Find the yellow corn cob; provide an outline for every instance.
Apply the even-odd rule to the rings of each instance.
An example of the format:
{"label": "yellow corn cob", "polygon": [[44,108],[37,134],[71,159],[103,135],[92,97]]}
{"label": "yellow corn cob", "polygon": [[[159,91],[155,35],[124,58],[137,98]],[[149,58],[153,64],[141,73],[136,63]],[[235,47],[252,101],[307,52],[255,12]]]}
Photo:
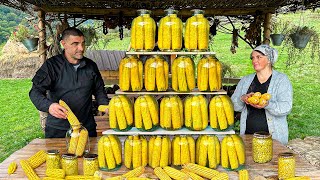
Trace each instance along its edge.
{"label": "yellow corn cob", "polygon": [[148,145],[147,141],[144,137],[140,137],[140,138],[142,145],[142,158],[141,162],[142,166],[147,166],[148,162]]}
{"label": "yellow corn cob", "polygon": [[218,90],[219,89],[223,88],[222,87],[222,72],[223,70],[222,65],[218,60],[216,63],[217,73]]}
{"label": "yellow corn cob", "polygon": [[286,179],[287,180],[310,180],[312,179],[308,176],[296,176],[298,177],[294,177]]}
{"label": "yellow corn cob", "polygon": [[20,164],[24,172],[28,178],[28,179],[33,180],[40,180],[40,179],[31,166],[27,160],[20,160]]}
{"label": "yellow corn cob", "polygon": [[52,169],[50,168],[45,170],[47,171],[45,172],[46,176],[50,177],[59,178],[63,179],[65,176],[65,171],[62,169]]}
{"label": "yellow corn cob", "polygon": [[171,115],[172,129],[179,129],[184,125],[180,122],[184,122],[179,118],[181,118],[180,113],[180,108],[178,103],[175,97],[176,96],[172,96],[170,97],[171,111]]}
{"label": "yellow corn cob", "polygon": [[142,118],[143,126],[145,130],[150,130],[153,126],[151,115],[149,111],[148,104],[146,100],[145,96],[141,96],[139,97],[140,99],[140,106]]}
{"label": "yellow corn cob", "polygon": [[214,138],[214,136],[208,136],[208,167],[211,168],[216,169],[218,164],[217,161],[216,146],[216,142]]}
{"label": "yellow corn cob", "polygon": [[136,46],[135,50],[137,51],[138,50],[144,50],[144,44],[145,38],[144,25],[142,23],[144,20],[142,16],[139,16],[135,18],[135,48]]}
{"label": "yellow corn cob", "polygon": [[157,136],[154,141],[154,144],[150,144],[150,146],[153,146],[151,154],[149,154],[152,159],[150,164],[148,165],[151,166],[153,168],[158,167],[160,164],[160,160],[162,145],[162,138],[159,136]]}
{"label": "yellow corn cob", "polygon": [[105,179],[107,180],[122,180],[126,179],[121,176],[113,176],[115,177],[109,177]]}
{"label": "yellow corn cob", "polygon": [[199,156],[198,164],[202,166],[206,166],[207,162],[208,150],[208,137],[207,135],[203,135],[201,139],[201,141],[199,145],[199,148],[196,149],[200,149],[199,150],[198,154]]}
{"label": "yellow corn cob", "polygon": [[143,127],[142,118],[141,108],[140,103],[141,105],[140,100],[142,98],[137,98],[134,104],[134,119],[135,127],[139,129],[141,129]]}
{"label": "yellow corn cob", "polygon": [[229,168],[230,166],[229,158],[228,153],[228,147],[227,145],[228,141],[226,137],[224,137],[221,143],[221,166],[224,168]]}
{"label": "yellow corn cob", "polygon": [[103,136],[99,139],[98,144],[98,158],[99,166],[100,168],[105,167],[106,167],[106,163],[105,160],[106,160],[104,152],[104,140],[105,136]]}
{"label": "yellow corn cob", "polygon": [[41,179],[44,180],[66,180],[64,178],[60,178],[50,177],[45,177]]}
{"label": "yellow corn cob", "polygon": [[75,155],[80,156],[82,156],[85,150],[86,145],[88,140],[88,131],[86,129],[82,129],[79,134],[79,138],[76,151]]}
{"label": "yellow corn cob", "polygon": [[172,121],[171,117],[172,111],[172,107],[171,102],[169,97],[165,98],[163,98],[164,104],[164,108],[162,116],[163,116],[163,126],[160,126],[165,129],[172,128],[172,124],[171,120]]}
{"label": "yellow corn cob", "polygon": [[161,180],[171,180],[170,176],[160,167],[156,167],[155,169],[154,167],[154,174]]}
{"label": "yellow corn cob", "polygon": [[195,147],[196,149],[195,144],[195,142],[192,136],[187,136],[188,145],[189,147],[190,161],[191,163],[195,163]]}
{"label": "yellow corn cob", "polygon": [[167,97],[163,97],[160,103],[160,127],[164,127],[164,114],[163,114],[165,106],[165,101],[163,100]]}
{"label": "yellow corn cob", "polygon": [[69,175],[71,176],[67,176],[66,175],[65,180],[101,180],[101,178],[92,176],[82,175]]}
{"label": "yellow corn cob", "polygon": [[169,149],[170,141],[169,137],[163,137],[162,139],[161,148],[160,161],[159,166],[161,167],[168,166],[169,164],[169,157],[170,151]]}
{"label": "yellow corn cob", "polygon": [[9,175],[13,174],[16,170],[17,169],[17,165],[16,162],[11,162],[9,166],[8,167],[7,171],[8,175]]}
{"label": "yellow corn cob", "polygon": [[202,166],[196,164],[190,163],[188,163],[184,165],[183,168],[188,170],[189,171],[190,171],[199,175],[206,178],[211,179],[219,174],[219,172],[215,170]]}
{"label": "yellow corn cob", "polygon": [[144,173],[145,169],[145,167],[143,166],[139,166],[141,167],[138,167],[122,175],[122,177],[128,178],[133,177],[138,177],[142,174]]}
{"label": "yellow corn cob", "polygon": [[[191,23],[186,25],[189,26],[188,25],[190,26],[189,33],[189,40],[190,46],[189,51],[192,50],[196,50],[199,48],[197,47],[198,41],[198,32],[197,23],[194,23],[198,21],[197,20],[195,16],[193,16],[189,18],[190,22]],[[187,31],[188,29],[188,28],[187,26]]]}
{"label": "yellow corn cob", "polygon": [[201,134],[200,137],[199,135],[196,141],[196,144],[195,155],[196,153],[195,158],[195,163],[197,163],[198,165],[199,161],[199,157],[200,155],[199,154],[200,150],[200,146],[201,140],[203,137]]}
{"label": "yellow corn cob", "polygon": [[236,153],[238,158],[239,164],[241,165],[245,164],[246,157],[245,156],[245,148],[244,143],[240,136],[238,135],[232,134],[234,135],[231,135],[232,140],[233,138],[234,145],[236,149]]}
{"label": "yellow corn cob", "polygon": [[214,129],[218,128],[218,119],[216,109],[216,101],[217,97],[216,96],[212,98],[209,104],[209,109],[210,109],[209,113],[210,119],[210,124],[211,128],[215,128]]}
{"label": "yellow corn cob", "polygon": [[131,126],[133,123],[133,108],[130,100],[124,95],[119,95],[119,97],[121,101],[123,108],[124,112],[127,125]]}
{"label": "yellow corn cob", "polygon": [[230,96],[224,95],[219,95],[220,98],[222,102],[224,110],[225,110],[225,112],[228,124],[230,126],[234,124],[234,110],[233,103],[232,103],[230,98],[228,97]]}
{"label": "yellow corn cob", "polygon": [[189,163],[191,162],[190,157],[189,146],[188,141],[186,136],[182,136],[180,140],[180,144],[181,158],[181,162],[180,166],[182,164]]}
{"label": "yellow corn cob", "polygon": [[214,101],[216,101],[215,106],[218,119],[219,127],[222,130],[224,130],[228,128],[228,125],[224,109],[221,98],[219,97]]}
{"label": "yellow corn cob", "polygon": [[39,151],[30,157],[29,157],[27,161],[28,161],[29,164],[33,169],[38,167],[46,161],[47,154],[46,153],[44,150],[41,150]]}
{"label": "yellow corn cob", "polygon": [[156,60],[157,65],[156,70],[156,80],[157,90],[160,91],[166,91],[166,82],[165,78],[164,63],[165,61],[159,57],[157,57]]}
{"label": "yellow corn cob", "polygon": [[[79,140],[80,132],[78,127],[74,128],[71,134],[71,135],[68,148],[68,153],[75,154],[77,149],[78,142]],[[75,127],[74,125],[73,127]]]}
{"label": "yellow corn cob", "polygon": [[166,167],[163,167],[163,169],[171,178],[176,179],[183,180],[187,180],[191,179],[188,175],[183,172],[180,171],[174,168],[168,166],[164,166]]}
{"label": "yellow corn cob", "polygon": [[190,32],[191,22],[190,18],[188,18],[185,24],[186,27],[185,28],[184,43],[185,48],[189,50],[190,50]]}
{"label": "yellow corn cob", "polygon": [[154,49],[155,41],[155,21],[151,18],[149,14],[144,14],[143,17],[145,23],[144,26],[145,48],[145,50],[152,50]]}
{"label": "yellow corn cob", "polygon": [[201,130],[205,129],[208,125],[208,108],[207,101],[203,95],[199,95],[199,100],[201,112],[202,127]]}
{"label": "yellow corn cob", "polygon": [[103,112],[105,112],[106,108],[107,110],[109,106],[107,105],[99,105],[98,107],[98,111]]}
{"label": "yellow corn cob", "polygon": [[108,137],[110,141],[112,149],[113,154],[117,165],[121,164],[122,160],[122,155],[121,144],[119,138],[117,136],[110,134],[112,135],[108,135]]}
{"label": "yellow corn cob", "polygon": [[209,39],[209,25],[208,20],[202,15],[204,14],[198,14],[197,16],[196,14],[198,25],[197,24],[198,36],[198,49],[201,50],[206,50],[208,49]]}
{"label": "yellow corn cob", "polygon": [[150,178],[142,177],[129,177],[131,178],[126,178],[126,180],[152,180]]}
{"label": "yellow corn cob", "polygon": [[104,151],[108,169],[112,169],[116,168],[116,163],[113,152],[112,153],[112,149],[111,145],[112,146],[110,141],[109,138],[104,138]]}
{"label": "yellow corn cob", "polygon": [[245,169],[240,170],[238,171],[239,175],[239,180],[249,180],[249,174],[247,170]]}
{"label": "yellow corn cob", "polygon": [[190,91],[194,89],[195,87],[196,82],[195,81],[195,74],[194,63],[192,59],[188,57],[184,57],[183,59],[185,62],[185,69],[186,77],[188,88]]}
{"label": "yellow corn cob", "polygon": [[114,103],[116,114],[117,124],[117,128],[118,126],[119,130],[123,130],[127,128],[127,123],[124,110],[123,107],[123,105],[119,96],[114,96],[116,97],[113,97],[115,101]]}
{"label": "yellow corn cob", "polygon": [[164,67],[164,71],[165,83],[165,92],[167,90],[169,85],[168,86],[169,72],[169,66],[167,61],[164,61],[163,63]]}
{"label": "yellow corn cob", "polygon": [[120,87],[122,91],[129,91],[131,86],[131,65],[130,60],[131,58],[129,57],[127,57],[121,60],[122,61],[123,61],[122,73],[119,78],[120,78],[121,85]]}
{"label": "yellow corn cob", "polygon": [[192,120],[193,126],[192,124],[192,129],[197,130],[202,130],[202,122],[201,109],[199,101],[199,96],[194,95],[193,97],[192,95]]}
{"label": "yellow corn cob", "polygon": [[192,126],[192,103],[191,105],[192,101],[192,97],[190,96],[186,98],[184,104],[184,112],[185,122],[185,126],[191,128]]}
{"label": "yellow corn cob", "polygon": [[213,136],[214,138],[216,149],[216,161],[218,166],[220,163],[221,157],[220,159],[221,153],[221,149],[220,142],[217,136]]}
{"label": "yellow corn cob", "polygon": [[133,148],[132,152],[133,154],[132,163],[132,167],[135,168],[139,167],[143,164],[141,163],[142,159],[142,144],[138,136],[134,136],[132,142],[132,150]]}
{"label": "yellow corn cob", "polygon": [[124,157],[125,155],[124,161],[125,161],[124,163],[127,168],[130,169],[132,168],[133,151],[133,146],[132,148],[133,140],[133,136],[127,136],[129,137],[125,140],[124,145]]}
{"label": "yellow corn cob", "polygon": [[171,84],[174,91],[178,91],[179,90],[178,77],[178,67],[179,59],[178,58],[174,59],[174,60],[172,64],[171,70],[172,78],[171,83],[173,84]]}
{"label": "yellow corn cob", "polygon": [[143,63],[140,61],[138,61],[138,68],[139,74],[138,75],[141,87],[140,91],[142,89],[143,85]]}
{"label": "yellow corn cob", "polygon": [[181,126],[185,125],[184,124],[184,117],[183,110],[184,112],[183,105],[183,104],[181,100],[178,96],[174,96],[177,102],[179,107],[180,121]]}
{"label": "yellow corn cob", "polygon": [[78,125],[80,125],[80,123],[78,119],[67,104],[62,100],[59,100],[59,104],[67,110],[67,118],[71,126]]}
{"label": "yellow corn cob", "polygon": [[160,50],[164,49],[163,48],[163,30],[164,26],[162,25],[163,23],[163,18],[161,18],[159,22],[158,33],[158,39],[157,43]]}
{"label": "yellow corn cob", "polygon": [[131,39],[130,37],[130,44],[131,48],[136,49],[136,36],[135,38],[136,32],[136,25],[137,27],[136,23],[136,19],[137,18],[133,19],[131,26],[130,35]]}
{"label": "yellow corn cob", "polygon": [[173,153],[172,162],[173,165],[181,165],[181,153],[180,140],[180,136],[175,136],[173,139],[172,144],[172,148],[173,152],[171,153]]}
{"label": "yellow corn cob", "polygon": [[149,78],[148,73],[149,68],[150,70],[150,65],[152,61],[153,60],[151,59],[155,57],[150,57],[152,58],[148,58],[145,63],[144,66],[144,84],[145,88],[147,91],[151,91],[152,85],[148,83]]}
{"label": "yellow corn cob", "polygon": [[162,49],[160,50],[171,50],[171,43],[172,37],[171,30],[172,32],[171,27],[172,26],[167,24],[171,23],[170,21],[170,17],[168,16],[166,16],[161,19],[163,19],[162,24],[163,22],[162,27],[163,25],[162,34]]}
{"label": "yellow corn cob", "polygon": [[154,125],[158,125],[159,123],[159,119],[158,104],[154,97],[150,95],[146,95],[144,96],[147,103],[148,109],[149,107],[149,112],[151,116],[153,126]]}
{"label": "yellow corn cob", "polygon": [[210,91],[216,91],[220,89],[218,83],[218,79],[216,63],[220,63],[218,62],[214,59],[210,57],[208,58],[209,62],[209,80],[208,78],[209,82],[209,85]]}
{"label": "yellow corn cob", "polygon": [[186,64],[183,58],[184,57],[180,57],[179,62],[177,66],[177,70],[178,80],[179,91],[186,92],[184,91],[188,91],[187,81],[186,76]]}
{"label": "yellow corn cob", "polygon": [[151,166],[152,162],[153,155],[153,151],[154,143],[156,138],[155,136],[151,136],[148,142],[148,165]]}
{"label": "yellow corn cob", "polygon": [[168,165],[171,165],[172,163],[172,157],[173,159],[172,152],[172,148],[171,141],[169,137],[166,137],[169,145],[168,148],[168,155],[169,153],[168,158]]}
{"label": "yellow corn cob", "polygon": [[139,73],[138,60],[135,58],[130,58],[131,67],[130,70],[130,75],[131,81],[130,79],[132,91],[140,91],[142,89],[142,85],[140,84]]}
{"label": "yellow corn cob", "polygon": [[229,177],[227,173],[223,172],[219,174],[211,179],[212,180],[229,180]]}
{"label": "yellow corn cob", "polygon": [[[120,60],[119,69],[119,85],[121,90],[123,90],[122,88],[123,86],[123,82],[124,84],[123,79],[124,79],[123,76],[123,71],[125,62],[124,59],[128,57],[126,57]],[[131,42],[133,38],[131,35]],[[132,41],[131,43],[131,48],[132,46]],[[133,26],[132,29],[134,28]],[[132,30],[131,33],[132,35]]]}
{"label": "yellow corn cob", "polygon": [[200,176],[196,174],[185,169],[181,169],[181,171],[185,173],[190,177],[191,177],[192,180],[203,180],[205,179]]}
{"label": "yellow corn cob", "polygon": [[180,18],[178,18],[176,14],[171,14],[170,17],[172,23],[171,28],[172,32],[171,30],[172,42],[171,49],[177,51],[175,50],[180,50],[182,47],[182,22]]}
{"label": "yellow corn cob", "polygon": [[208,58],[204,58],[200,60],[202,62],[198,64],[198,73],[199,71],[198,78],[199,76],[198,83],[198,89],[201,91],[207,91],[208,89],[209,79],[209,75]]}
{"label": "yellow corn cob", "polygon": [[115,101],[115,97],[113,97],[109,103],[109,124],[111,129],[115,129],[117,126],[116,111],[114,103]]}
{"label": "yellow corn cob", "polygon": [[156,67],[157,65],[156,58],[152,57],[152,58],[147,59],[148,63],[146,63],[145,72],[146,75],[147,73],[147,80],[145,77],[145,82],[146,90],[149,91],[153,91],[157,89],[155,89],[156,87]]}

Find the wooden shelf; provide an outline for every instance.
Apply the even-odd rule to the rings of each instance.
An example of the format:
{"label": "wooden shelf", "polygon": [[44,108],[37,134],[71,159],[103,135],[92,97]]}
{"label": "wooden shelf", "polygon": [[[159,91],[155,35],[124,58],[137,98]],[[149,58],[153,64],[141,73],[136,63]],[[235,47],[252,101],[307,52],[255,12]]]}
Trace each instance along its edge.
{"label": "wooden shelf", "polygon": [[181,129],[173,131],[167,130],[160,128],[156,130],[151,132],[140,131],[136,128],[134,127],[133,126],[131,130],[123,132],[121,131],[115,131],[111,129],[107,130],[102,132],[103,135],[113,134],[114,135],[204,135],[210,135],[208,134],[214,135],[218,135],[235,134],[235,131],[233,130],[224,131],[222,132],[213,130],[209,125],[207,128],[201,131],[192,131],[184,127]]}
{"label": "wooden shelf", "polygon": [[217,53],[213,52],[166,52],[160,51],[144,52],[132,52],[130,51],[125,53],[128,55],[214,55]]}
{"label": "wooden shelf", "polygon": [[162,92],[157,92],[159,91],[153,92],[149,92],[144,89],[138,92],[126,92],[119,90],[118,90],[114,93],[118,94],[133,95],[143,95],[147,94],[152,95],[172,95],[189,94],[196,94],[213,95],[222,94],[226,94],[228,93],[224,90],[223,89],[218,91],[210,92],[204,92],[197,90],[199,89],[194,89],[193,91],[189,92],[177,92],[170,89],[168,91]]}

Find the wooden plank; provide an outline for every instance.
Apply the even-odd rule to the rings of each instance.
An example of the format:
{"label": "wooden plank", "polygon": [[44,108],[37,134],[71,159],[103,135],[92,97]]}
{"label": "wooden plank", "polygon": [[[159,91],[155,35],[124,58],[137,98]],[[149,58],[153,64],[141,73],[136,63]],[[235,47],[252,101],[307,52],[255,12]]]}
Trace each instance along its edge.
{"label": "wooden plank", "polygon": [[217,53],[213,52],[168,52],[160,51],[144,52],[137,52],[129,51],[131,52],[126,52],[127,55],[214,55]]}
{"label": "wooden plank", "polygon": [[184,95],[191,94],[196,94],[209,95],[226,94],[228,93],[226,91],[222,89],[217,91],[209,92],[203,92],[198,90],[197,88],[189,92],[179,92],[173,91],[173,90],[169,88],[168,91],[162,92],[149,92],[144,89],[138,92],[127,92],[119,90],[116,91],[116,94],[134,95],[147,95],[145,94],[154,95],[177,95],[186,94]]}
{"label": "wooden plank", "polygon": [[[10,176],[7,175],[7,167],[12,161],[19,162],[19,160],[29,158],[33,154],[40,150],[58,149],[60,151],[60,155],[66,153],[66,144],[64,138],[57,138],[55,139],[35,139],[27,145],[21,149],[15,152],[0,164],[0,179],[27,179],[20,165],[18,163],[18,167],[15,173]],[[254,179],[255,176],[260,175],[266,177],[273,177],[277,176],[277,157],[279,153],[291,151],[289,149],[275,140],[273,146],[273,158],[270,162],[262,164],[258,164],[253,162],[252,157],[252,150],[251,152],[252,144],[252,135],[244,135],[243,138],[245,144],[246,150],[246,164],[245,168],[249,170],[250,175],[250,179]],[[310,164],[298,155],[296,157],[296,176],[310,176],[314,180],[320,180],[320,170]],[[101,171],[103,175],[103,178],[119,175],[123,174],[129,170],[123,166],[119,170],[112,172],[107,172]],[[97,142],[100,137],[94,137],[90,139],[91,153],[97,153]],[[225,172],[229,175],[229,179],[238,179],[238,175],[237,172],[227,171],[223,169],[219,166],[217,170],[221,172]],[[41,178],[44,177],[45,171],[45,163],[39,167],[35,169],[36,172]],[[149,177],[156,179],[156,177],[154,176],[152,168],[147,167],[144,174]],[[82,171],[82,158],[78,158],[79,166],[79,174],[83,174]],[[119,136],[122,142],[123,142],[126,136]]]}

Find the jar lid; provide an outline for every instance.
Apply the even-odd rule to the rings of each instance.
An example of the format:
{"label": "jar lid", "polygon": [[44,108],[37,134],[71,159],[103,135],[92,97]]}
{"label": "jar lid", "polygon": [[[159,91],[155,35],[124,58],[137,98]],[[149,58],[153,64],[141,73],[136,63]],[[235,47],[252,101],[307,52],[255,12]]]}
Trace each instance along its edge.
{"label": "jar lid", "polygon": [[137,10],[137,11],[139,15],[146,14],[151,14],[151,11],[146,9],[141,9]]}
{"label": "jar lid", "polygon": [[68,153],[66,154],[64,154],[63,153],[62,158],[67,159],[71,159],[69,160],[74,159],[75,159],[78,157],[74,154]]}
{"label": "jar lid", "polygon": [[279,157],[286,158],[291,158],[295,156],[294,153],[288,152],[283,152],[285,153],[281,153],[280,152]]}
{"label": "jar lid", "polygon": [[198,9],[192,9],[191,11],[193,15],[200,14],[204,14],[204,10]]}
{"label": "jar lid", "polygon": [[170,8],[165,10],[164,10],[167,15],[170,14],[176,14],[179,12],[177,10]]}
{"label": "jar lid", "polygon": [[271,136],[271,134],[267,132],[261,131],[259,132],[255,132],[253,136],[256,138],[270,138]]}
{"label": "jar lid", "polygon": [[87,154],[83,156],[84,159],[89,160],[93,160],[97,159],[98,155],[96,154]]}
{"label": "jar lid", "polygon": [[47,150],[47,154],[52,155],[54,155],[59,154],[59,150],[51,149],[53,150]]}

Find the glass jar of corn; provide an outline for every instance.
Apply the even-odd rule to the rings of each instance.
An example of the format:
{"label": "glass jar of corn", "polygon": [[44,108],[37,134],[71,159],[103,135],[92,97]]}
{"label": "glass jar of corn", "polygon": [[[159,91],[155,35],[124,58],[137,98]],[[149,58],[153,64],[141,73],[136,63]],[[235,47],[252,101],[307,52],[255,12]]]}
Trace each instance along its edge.
{"label": "glass jar of corn", "polygon": [[98,155],[96,154],[86,154],[85,156],[84,154],[83,163],[83,174],[89,176],[93,176],[95,172],[99,170],[98,159],[97,160]]}
{"label": "glass jar of corn", "polygon": [[287,152],[279,154],[278,159],[278,177],[280,180],[285,179],[291,178],[295,177],[295,157],[293,153],[289,152]]}
{"label": "glass jar of corn", "polygon": [[252,141],[252,150],[253,156],[252,154],[253,160],[254,162],[259,163],[265,163],[271,161],[273,156],[273,143],[272,139],[271,134],[270,134],[266,132],[257,132],[255,133],[254,133]]}
{"label": "glass jar of corn", "polygon": [[60,162],[61,158],[60,157],[59,150],[49,150],[47,151],[46,164],[46,168],[49,169],[60,169]]}
{"label": "glass jar of corn", "polygon": [[78,175],[78,160],[76,155],[74,154],[63,154],[62,156],[61,165],[63,170],[65,170],[65,175],[67,176],[74,175]]}
{"label": "glass jar of corn", "polygon": [[84,126],[80,125],[74,125],[67,131],[66,136],[67,148],[67,152],[71,154],[75,154],[76,156],[80,157],[84,154],[88,153],[90,150],[89,141],[89,137],[87,129]]}

